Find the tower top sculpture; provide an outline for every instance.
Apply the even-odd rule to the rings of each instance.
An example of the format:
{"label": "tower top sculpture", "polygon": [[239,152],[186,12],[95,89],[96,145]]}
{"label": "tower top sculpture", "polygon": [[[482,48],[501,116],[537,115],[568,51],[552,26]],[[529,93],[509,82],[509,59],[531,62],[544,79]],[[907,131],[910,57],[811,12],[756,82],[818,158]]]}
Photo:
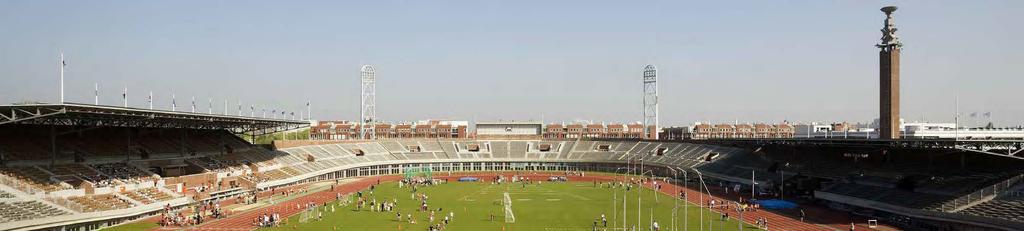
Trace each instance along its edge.
{"label": "tower top sculpture", "polygon": [[896,34],[898,29],[895,27],[893,18],[892,13],[897,10],[897,6],[887,6],[879,9],[886,14],[886,18],[884,22],[883,28],[881,29],[882,35],[881,39],[881,43],[877,44],[876,47],[884,49],[891,48],[897,48],[902,46],[902,42],[901,42]]}

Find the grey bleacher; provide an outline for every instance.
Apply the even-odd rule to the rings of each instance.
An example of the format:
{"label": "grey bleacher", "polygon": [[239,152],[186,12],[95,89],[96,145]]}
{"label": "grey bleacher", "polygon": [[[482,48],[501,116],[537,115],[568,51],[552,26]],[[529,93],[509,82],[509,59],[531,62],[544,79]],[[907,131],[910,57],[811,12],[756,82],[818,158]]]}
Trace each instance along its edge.
{"label": "grey bleacher", "polygon": [[619,145],[616,145],[613,149],[612,147],[612,151],[623,152],[629,151],[634,146],[638,143],[635,142],[619,142]]}
{"label": "grey bleacher", "polygon": [[938,210],[942,203],[955,198],[950,196],[913,192],[891,188],[882,187],[850,183],[837,183],[822,190],[823,191],[836,194],[859,198],[915,209]]}
{"label": "grey bleacher", "polygon": [[511,158],[520,159],[524,159],[526,158],[526,154],[529,147],[530,143],[523,141],[512,141],[510,142],[509,143],[510,147],[509,148],[509,153]]}
{"label": "grey bleacher", "polygon": [[68,212],[50,206],[38,201],[20,201],[16,202],[0,202],[0,223],[33,219],[43,217],[55,216],[69,214]]}
{"label": "grey bleacher", "polygon": [[[411,152],[405,147],[407,146],[402,144],[397,141],[391,140],[381,140],[383,141],[378,141],[385,149],[392,153],[398,153]],[[418,144],[414,144],[412,145],[416,145]]]}
{"label": "grey bleacher", "polygon": [[0,198],[6,199],[9,198],[13,198],[17,197],[15,195],[10,193],[6,191],[0,190]]}
{"label": "grey bleacher", "polygon": [[360,143],[356,145],[361,148],[362,148],[366,155],[377,155],[388,154],[390,153],[386,150],[385,150],[383,146],[376,142],[369,142],[365,143]]}
{"label": "grey bleacher", "polygon": [[459,158],[459,156],[455,154],[458,152],[456,150],[455,143],[451,141],[438,141],[438,143],[443,153],[448,156],[449,159]]}
{"label": "grey bleacher", "polygon": [[509,142],[507,141],[489,141],[490,148],[492,155],[493,158],[509,158]]}
{"label": "grey bleacher", "polygon": [[349,156],[354,155],[352,154],[341,146],[337,144],[329,144],[327,145],[320,145],[326,150],[330,151],[332,156],[338,157]]}
{"label": "grey bleacher", "polygon": [[571,153],[572,149],[575,149],[575,146],[578,145],[578,142],[572,141],[567,141],[562,145],[560,146],[559,150],[559,154],[554,157],[553,159],[568,159],[569,153]]}
{"label": "grey bleacher", "polygon": [[416,144],[418,144],[423,152],[443,152],[442,148],[438,141],[434,140],[424,140],[422,141],[417,141]]}
{"label": "grey bleacher", "polygon": [[972,215],[1002,219],[1020,222],[1024,222],[1024,196],[1001,196],[994,199],[972,206],[960,211],[960,213]]}
{"label": "grey bleacher", "polygon": [[575,146],[573,146],[572,151],[573,152],[587,152],[591,151],[596,150],[596,145],[595,147],[596,142],[592,141],[577,141]]}

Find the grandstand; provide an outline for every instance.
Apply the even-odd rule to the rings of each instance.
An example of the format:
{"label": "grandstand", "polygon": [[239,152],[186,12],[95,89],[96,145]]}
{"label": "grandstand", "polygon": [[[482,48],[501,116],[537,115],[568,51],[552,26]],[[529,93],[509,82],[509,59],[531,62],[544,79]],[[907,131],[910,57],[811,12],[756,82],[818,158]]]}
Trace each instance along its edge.
{"label": "grandstand", "polygon": [[273,154],[242,139],[241,134],[255,135],[306,126],[306,122],[127,108],[72,104],[32,104],[0,106],[0,151],[0,230],[24,230],[47,229],[90,230],[158,213],[167,208],[178,208],[199,202],[210,195],[209,191],[243,187],[243,183],[232,178],[252,171],[251,163],[266,164],[253,167],[277,166]]}
{"label": "grandstand", "polygon": [[990,156],[977,156],[958,153],[937,156],[928,154],[931,150],[886,150],[882,156],[867,149],[803,149],[791,146],[749,148],[691,142],[624,139],[543,140],[539,139],[434,139],[420,138],[314,143],[268,147],[253,145],[239,137],[305,126],[307,122],[77,105],[0,106],[0,111],[40,111],[32,115],[4,117],[25,119],[0,121],[0,221],[0,230],[21,230],[57,228],[89,230],[203,202],[263,190],[289,187],[310,182],[363,176],[403,174],[407,169],[428,169],[435,174],[468,171],[592,171],[613,173],[623,167],[642,164],[659,176],[673,176],[677,170],[699,172],[710,181],[756,190],[766,196],[784,189],[787,195],[811,198],[910,229],[933,227],[1012,229],[1022,228],[1020,193],[1003,193],[1021,189],[1019,163]]}

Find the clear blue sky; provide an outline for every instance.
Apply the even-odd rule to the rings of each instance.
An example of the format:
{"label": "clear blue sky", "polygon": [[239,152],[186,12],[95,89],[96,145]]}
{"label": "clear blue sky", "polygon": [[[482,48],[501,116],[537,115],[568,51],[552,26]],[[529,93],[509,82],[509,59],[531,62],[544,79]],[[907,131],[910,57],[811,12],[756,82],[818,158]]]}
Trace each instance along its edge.
{"label": "clear blue sky", "polygon": [[68,101],[92,103],[93,83],[100,83],[102,104],[119,104],[121,87],[128,86],[131,106],[144,107],[146,92],[155,91],[158,107],[169,108],[172,91],[184,109],[193,95],[204,112],[207,98],[214,98],[218,112],[224,100],[291,110],[303,110],[306,99],[312,102],[315,119],[354,119],[358,118],[359,66],[368,63],[377,67],[378,115],[384,121],[402,121],[432,118],[475,120],[526,120],[569,121],[577,119],[614,122],[641,121],[641,70],[646,63],[659,66],[661,125],[686,125],[698,120],[715,122],[836,121],[867,122],[878,116],[877,44],[884,16],[877,8],[891,4],[900,6],[895,19],[905,46],[902,65],[903,117],[910,120],[952,121],[954,95],[959,95],[960,112],[991,112],[998,125],[1018,125],[1024,121],[1024,42],[1024,1],[648,1],[265,1],[82,1],[0,0],[0,102],[57,101],[57,52],[63,48],[68,60],[66,90]]}

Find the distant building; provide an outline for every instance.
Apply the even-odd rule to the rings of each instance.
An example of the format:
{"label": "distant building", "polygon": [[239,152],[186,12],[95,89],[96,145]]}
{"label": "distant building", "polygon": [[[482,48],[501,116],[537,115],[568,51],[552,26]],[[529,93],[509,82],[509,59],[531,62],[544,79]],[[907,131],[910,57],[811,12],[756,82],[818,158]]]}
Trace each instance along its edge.
{"label": "distant building", "polygon": [[478,122],[476,125],[476,139],[541,139],[543,132],[543,124],[539,122]]}
{"label": "distant building", "polygon": [[677,126],[673,127],[666,127],[662,128],[658,139],[665,140],[681,140],[690,139],[692,131],[691,132],[691,127],[687,126]]}
{"label": "distant building", "polygon": [[772,125],[770,124],[714,124],[716,125],[697,123],[693,128],[690,138],[693,139],[757,139],[780,138],[792,138],[794,135],[794,126],[785,123]]}
{"label": "distant building", "polygon": [[[468,125],[467,121],[426,120],[411,124],[407,123],[396,124],[382,123],[378,122],[373,127],[376,138],[381,139],[420,138],[469,138]],[[310,128],[310,135],[311,139],[327,140],[335,140],[358,139],[360,136],[360,130],[358,125],[349,121],[318,121],[315,125]]]}
{"label": "distant building", "polygon": [[640,139],[645,137],[644,128],[643,124],[621,124],[615,123],[607,125],[596,123],[575,123],[571,124],[548,124],[544,130],[543,139],[584,139],[588,138],[611,139]]}

